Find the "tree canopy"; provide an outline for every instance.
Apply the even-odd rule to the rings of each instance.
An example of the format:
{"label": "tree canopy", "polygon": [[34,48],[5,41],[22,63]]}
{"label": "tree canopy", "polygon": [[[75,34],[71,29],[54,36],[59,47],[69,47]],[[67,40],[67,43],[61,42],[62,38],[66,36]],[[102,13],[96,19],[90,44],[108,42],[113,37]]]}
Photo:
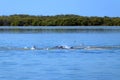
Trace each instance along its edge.
{"label": "tree canopy", "polygon": [[67,15],[63,15],[47,16],[36,16],[21,14],[14,14],[16,15],[4,16],[0,16],[0,26],[120,26],[120,17],[108,17],[106,16],[102,17],[92,16],[91,17],[83,16],[75,15],[71,14]]}

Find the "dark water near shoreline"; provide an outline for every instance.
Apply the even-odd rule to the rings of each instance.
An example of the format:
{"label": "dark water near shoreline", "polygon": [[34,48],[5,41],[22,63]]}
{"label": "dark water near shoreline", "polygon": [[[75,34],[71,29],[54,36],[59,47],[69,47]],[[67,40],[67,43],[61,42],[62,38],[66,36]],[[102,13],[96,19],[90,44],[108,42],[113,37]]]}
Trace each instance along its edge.
{"label": "dark water near shoreline", "polygon": [[3,33],[22,33],[20,32],[27,33],[78,33],[79,32],[84,33],[88,32],[86,33],[91,32],[89,33],[93,32],[91,33],[96,32],[99,33],[97,32],[107,33],[112,31],[113,32],[120,32],[120,26],[96,26],[98,27],[94,26],[48,26],[50,27],[44,26],[25,26],[27,27],[21,26],[1,26],[0,28],[0,32]]}
{"label": "dark water near shoreline", "polygon": [[[12,28],[6,27],[7,28],[1,27],[0,28],[0,80],[119,80],[120,78],[120,61],[119,63],[120,57],[120,27],[108,27],[103,26],[99,27],[68,27],[28,27],[27,29],[23,27],[18,28],[10,27]],[[36,48],[32,47],[36,45]]]}

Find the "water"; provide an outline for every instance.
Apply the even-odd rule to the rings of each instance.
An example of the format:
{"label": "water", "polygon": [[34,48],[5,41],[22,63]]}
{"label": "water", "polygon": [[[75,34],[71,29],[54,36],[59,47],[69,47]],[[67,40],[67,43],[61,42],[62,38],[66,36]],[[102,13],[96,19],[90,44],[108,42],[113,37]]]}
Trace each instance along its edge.
{"label": "water", "polygon": [[[104,26],[100,27],[70,27],[71,28],[65,27],[26,27],[28,28],[20,27],[21,28],[15,27],[16,28],[12,27],[11,28],[7,27],[6,26],[7,30],[3,27],[0,28],[0,80],[119,80],[120,78],[120,27],[107,27]],[[33,47],[34,49],[31,48]]]}

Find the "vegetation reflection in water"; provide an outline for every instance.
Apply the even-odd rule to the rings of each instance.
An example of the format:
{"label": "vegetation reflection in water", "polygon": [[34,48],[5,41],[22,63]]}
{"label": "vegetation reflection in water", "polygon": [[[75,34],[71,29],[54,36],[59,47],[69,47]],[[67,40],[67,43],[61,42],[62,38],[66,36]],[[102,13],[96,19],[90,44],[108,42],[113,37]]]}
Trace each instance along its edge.
{"label": "vegetation reflection in water", "polygon": [[0,27],[0,32],[37,32],[35,33],[40,32],[38,33],[48,32],[63,33],[70,33],[68,32],[72,33],[76,32],[74,33],[79,32],[120,32],[120,27],[114,26],[116,27],[106,26],[108,27],[100,26],[95,27],[97,26],[87,26],[89,27],[83,26],[73,26],[75,27],[69,26],[65,26],[63,27],[59,26],[55,27],[51,26],[48,27],[44,26],[39,26],[35,27],[31,26],[27,27],[23,26],[19,27],[21,26],[18,27],[18,26],[11,27],[8,26],[4,27]]}

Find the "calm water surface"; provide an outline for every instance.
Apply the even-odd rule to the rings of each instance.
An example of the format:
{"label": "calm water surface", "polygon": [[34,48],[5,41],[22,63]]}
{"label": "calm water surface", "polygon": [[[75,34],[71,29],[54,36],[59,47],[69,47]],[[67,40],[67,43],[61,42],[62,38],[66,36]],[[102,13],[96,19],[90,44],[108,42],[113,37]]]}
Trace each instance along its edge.
{"label": "calm water surface", "polygon": [[[103,26],[101,27],[74,27],[48,27],[30,27],[26,28],[22,27],[18,28],[10,27],[12,28],[6,27],[0,27],[0,80],[120,80],[120,27],[107,27]],[[62,48],[61,48],[57,46],[62,46]],[[32,47],[35,46],[36,48]]]}

